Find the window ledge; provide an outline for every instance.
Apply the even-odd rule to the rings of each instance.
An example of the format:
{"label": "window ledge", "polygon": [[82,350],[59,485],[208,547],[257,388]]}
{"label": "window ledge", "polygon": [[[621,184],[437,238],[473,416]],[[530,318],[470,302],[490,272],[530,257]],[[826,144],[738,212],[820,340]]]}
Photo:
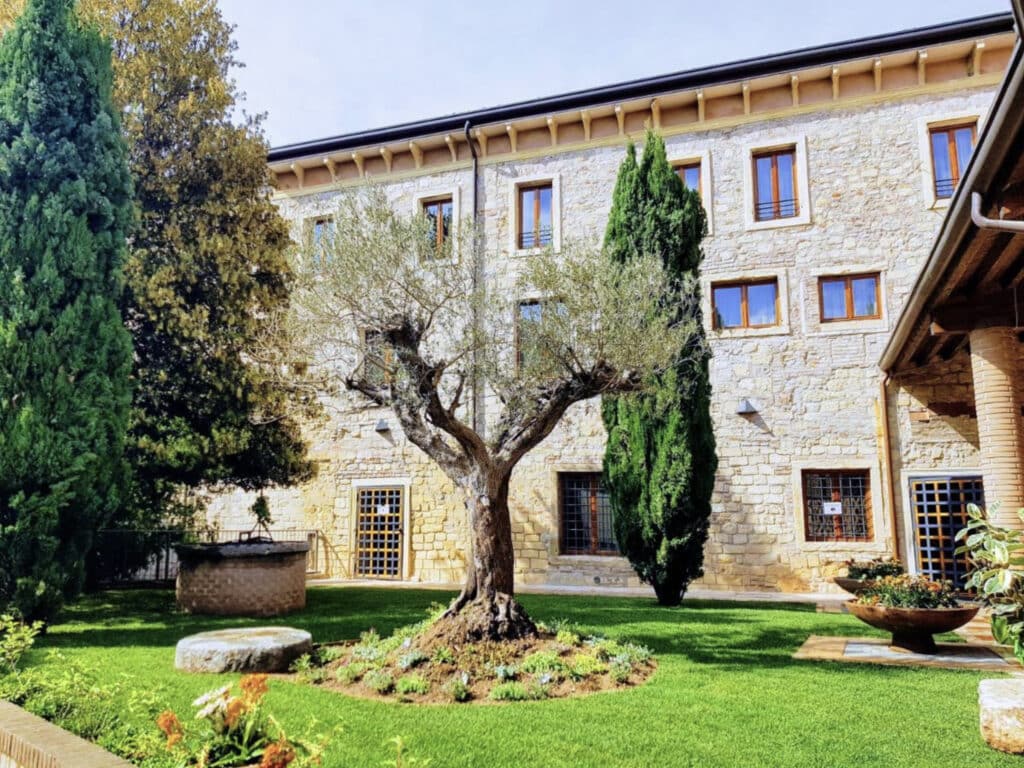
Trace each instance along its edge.
{"label": "window ledge", "polygon": [[883,333],[889,331],[887,322],[884,318],[880,319],[852,320],[819,323],[819,328],[817,332],[809,335],[821,336],[875,333]]}
{"label": "window ledge", "polygon": [[762,328],[743,328],[721,329],[712,329],[710,333],[712,339],[725,339],[759,337],[770,336],[782,336],[791,335],[791,331],[788,325],[780,325]]}
{"label": "window ledge", "polygon": [[745,227],[747,231],[754,231],[775,229],[805,225],[810,225],[810,214],[802,214],[798,216],[781,218],[761,221],[748,221]]}
{"label": "window ledge", "polygon": [[549,556],[549,562],[556,565],[559,564],[600,563],[605,564],[611,562],[616,562],[627,563],[626,558],[620,554],[606,554],[602,555],[588,554],[581,554],[577,555],[569,554],[558,554]]}

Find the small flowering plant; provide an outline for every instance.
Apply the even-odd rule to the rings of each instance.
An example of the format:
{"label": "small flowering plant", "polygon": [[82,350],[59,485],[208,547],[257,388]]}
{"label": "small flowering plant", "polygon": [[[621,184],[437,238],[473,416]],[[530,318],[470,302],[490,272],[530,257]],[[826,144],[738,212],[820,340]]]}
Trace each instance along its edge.
{"label": "small flowering plant", "polygon": [[195,719],[206,724],[203,732],[193,735],[188,732],[175,713],[169,710],[160,714],[155,723],[165,736],[167,749],[180,754],[182,768],[234,768],[240,766],[258,766],[262,768],[287,768],[294,763],[294,767],[319,764],[319,749],[288,738],[278,722],[265,710],[263,699],[268,690],[267,675],[254,674],[241,677],[238,694],[230,684],[208,692],[194,701],[192,705],[198,709]]}
{"label": "small flowering plant", "polygon": [[856,599],[859,604],[898,608],[920,608],[927,609],[957,607],[959,603],[949,581],[934,581],[924,577],[905,575],[887,576],[880,579],[860,593]]}

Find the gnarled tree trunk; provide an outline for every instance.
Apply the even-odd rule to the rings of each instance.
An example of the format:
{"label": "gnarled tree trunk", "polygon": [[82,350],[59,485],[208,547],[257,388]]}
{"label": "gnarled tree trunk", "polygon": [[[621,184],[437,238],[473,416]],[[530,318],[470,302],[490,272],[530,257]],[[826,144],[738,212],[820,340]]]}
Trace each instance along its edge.
{"label": "gnarled tree trunk", "polygon": [[466,581],[462,591],[428,633],[432,643],[444,638],[453,645],[484,640],[510,640],[536,636],[536,626],[514,598],[514,555],[508,497],[511,470],[492,467],[476,468],[464,484],[467,492],[466,506],[470,523],[471,556],[467,565]]}

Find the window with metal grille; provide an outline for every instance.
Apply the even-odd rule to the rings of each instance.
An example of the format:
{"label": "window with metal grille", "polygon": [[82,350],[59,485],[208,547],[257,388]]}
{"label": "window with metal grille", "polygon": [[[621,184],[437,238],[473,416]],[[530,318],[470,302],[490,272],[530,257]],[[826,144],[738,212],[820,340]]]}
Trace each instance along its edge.
{"label": "window with metal grille", "polygon": [[931,128],[929,134],[932,160],[935,195],[937,199],[946,199],[952,196],[971,157],[976,139],[976,121],[963,124]]}
{"label": "window with metal grille", "polygon": [[428,222],[428,246],[425,256],[427,258],[438,258],[443,256],[451,234],[453,211],[453,202],[451,197],[425,201],[422,204],[424,215]]}
{"label": "window with metal grille", "polygon": [[865,470],[806,470],[802,472],[805,519],[805,537],[807,541],[869,541],[873,540],[871,498],[869,472]]}
{"label": "window with metal grille", "polygon": [[546,247],[552,244],[552,185],[550,181],[538,184],[525,185],[518,188],[518,248],[525,249]]}
{"label": "window with metal grille", "polygon": [[795,217],[799,215],[799,206],[796,179],[796,150],[794,146],[781,149],[754,153],[752,158],[754,182],[754,211],[756,221],[766,221],[783,218]]}
{"label": "window with metal grille", "polygon": [[969,567],[966,555],[956,553],[958,544],[955,540],[956,533],[968,524],[967,505],[973,503],[983,507],[984,501],[982,477],[933,477],[917,479],[911,482],[911,500],[916,532],[919,572],[932,579],[952,581],[957,588],[963,588]]}
{"label": "window with metal grille", "polygon": [[360,577],[401,578],[402,534],[402,488],[398,487],[360,488],[357,497],[356,554],[355,574]]}
{"label": "window with metal grille", "polygon": [[821,322],[829,322],[852,320],[877,319],[881,317],[880,285],[880,277],[878,273],[837,276],[819,278],[819,301]]}
{"label": "window with metal grille", "polygon": [[561,538],[561,553],[572,555],[584,554],[605,555],[617,555],[619,551],[613,530],[611,506],[607,491],[602,484],[601,473],[559,473],[559,495]]}

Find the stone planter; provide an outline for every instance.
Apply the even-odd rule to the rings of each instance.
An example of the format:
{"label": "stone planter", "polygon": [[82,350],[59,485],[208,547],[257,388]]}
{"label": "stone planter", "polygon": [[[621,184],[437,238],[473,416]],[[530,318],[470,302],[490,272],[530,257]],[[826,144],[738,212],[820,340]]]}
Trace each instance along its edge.
{"label": "stone planter", "polygon": [[305,608],[306,598],[306,555],[310,546],[305,542],[274,542],[270,543],[230,543],[175,546],[179,561],[176,593],[178,606],[184,611],[201,614],[265,617],[280,615]]}
{"label": "stone planter", "polygon": [[851,600],[846,603],[849,612],[869,625],[892,633],[890,648],[925,654],[933,654],[938,651],[932,635],[951,631],[967,623],[979,612],[980,604],[966,604],[953,608],[892,608],[879,605],[863,605]]}
{"label": "stone planter", "polygon": [[837,576],[832,578],[835,584],[848,593],[856,595],[865,590],[872,587],[878,582],[874,579],[862,580],[841,576]]}

